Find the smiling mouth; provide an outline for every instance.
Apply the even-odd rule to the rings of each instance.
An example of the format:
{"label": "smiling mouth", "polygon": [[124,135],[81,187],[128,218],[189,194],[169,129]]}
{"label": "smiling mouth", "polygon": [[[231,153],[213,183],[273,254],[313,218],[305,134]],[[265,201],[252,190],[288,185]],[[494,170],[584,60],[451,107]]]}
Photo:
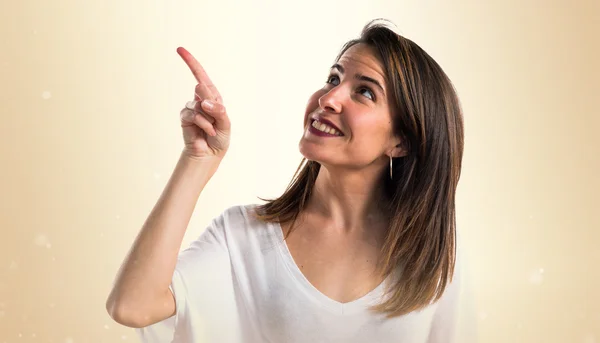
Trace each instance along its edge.
{"label": "smiling mouth", "polygon": [[311,123],[311,127],[320,132],[334,136],[343,136],[343,133],[337,129],[326,123],[322,121],[316,120],[318,119],[313,119]]}

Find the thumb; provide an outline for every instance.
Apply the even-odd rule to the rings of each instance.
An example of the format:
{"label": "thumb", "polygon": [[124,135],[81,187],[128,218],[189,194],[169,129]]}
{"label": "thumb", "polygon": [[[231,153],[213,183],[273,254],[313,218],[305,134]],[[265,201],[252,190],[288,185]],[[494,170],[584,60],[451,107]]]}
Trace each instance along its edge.
{"label": "thumb", "polygon": [[230,126],[229,118],[228,118],[225,106],[222,104],[212,100],[205,99],[201,102],[201,106],[204,112],[211,117],[215,119],[215,128],[222,130],[229,130]]}

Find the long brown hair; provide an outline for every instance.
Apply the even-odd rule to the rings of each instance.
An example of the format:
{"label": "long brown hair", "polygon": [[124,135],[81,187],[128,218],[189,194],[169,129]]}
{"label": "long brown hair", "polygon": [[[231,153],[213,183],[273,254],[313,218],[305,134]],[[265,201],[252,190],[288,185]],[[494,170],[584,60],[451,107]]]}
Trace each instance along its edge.
{"label": "long brown hair", "polygon": [[[387,201],[383,205],[391,218],[381,252],[378,269],[382,276],[397,275],[387,287],[386,300],[372,308],[391,317],[405,314],[422,308],[438,300],[453,277],[456,251],[455,221],[455,195],[460,175],[464,141],[463,120],[459,101],[453,85],[438,63],[414,42],[398,34],[383,22],[377,19],[368,23],[363,29],[359,38],[345,43],[337,57],[336,62],[353,45],[362,43],[374,48],[385,71],[392,109],[394,130],[404,141],[408,148],[408,155],[393,160],[393,180],[386,171],[381,178],[386,194]],[[281,196],[255,208],[258,218],[271,222],[294,222],[305,208],[311,195],[320,167],[318,162],[303,159],[290,184]]]}

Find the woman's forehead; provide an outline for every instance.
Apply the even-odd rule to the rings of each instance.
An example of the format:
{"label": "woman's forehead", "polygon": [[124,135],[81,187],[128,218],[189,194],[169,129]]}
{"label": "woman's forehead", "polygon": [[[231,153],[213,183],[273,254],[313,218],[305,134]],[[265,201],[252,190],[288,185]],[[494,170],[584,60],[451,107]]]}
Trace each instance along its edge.
{"label": "woman's forehead", "polygon": [[360,73],[369,76],[377,76],[381,81],[385,81],[384,70],[380,61],[377,57],[374,49],[366,44],[358,43],[347,49],[340,57],[337,63],[348,69],[353,69],[356,71],[360,70]]}

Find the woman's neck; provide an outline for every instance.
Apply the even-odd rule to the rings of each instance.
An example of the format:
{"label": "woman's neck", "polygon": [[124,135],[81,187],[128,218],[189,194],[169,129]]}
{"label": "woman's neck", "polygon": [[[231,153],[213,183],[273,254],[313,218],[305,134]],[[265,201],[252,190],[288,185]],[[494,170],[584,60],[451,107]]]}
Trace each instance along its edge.
{"label": "woman's neck", "polygon": [[381,204],[383,200],[383,192],[379,182],[379,177],[376,173],[356,172],[341,172],[331,173],[326,167],[321,167],[307,207],[308,211],[322,216],[334,227],[348,233],[352,232],[363,231],[387,219],[386,215]]}

